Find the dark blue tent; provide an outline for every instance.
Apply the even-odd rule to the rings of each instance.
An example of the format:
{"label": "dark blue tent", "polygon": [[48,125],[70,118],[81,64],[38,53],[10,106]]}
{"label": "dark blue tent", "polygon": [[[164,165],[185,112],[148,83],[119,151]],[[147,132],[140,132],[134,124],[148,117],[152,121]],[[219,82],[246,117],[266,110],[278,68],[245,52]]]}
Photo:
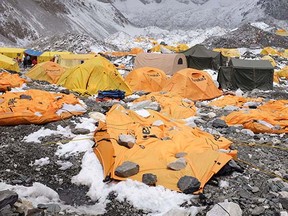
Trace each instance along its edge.
{"label": "dark blue tent", "polygon": [[24,53],[26,53],[28,55],[33,56],[37,56],[37,57],[41,55],[43,52],[35,50],[29,49],[25,50]]}

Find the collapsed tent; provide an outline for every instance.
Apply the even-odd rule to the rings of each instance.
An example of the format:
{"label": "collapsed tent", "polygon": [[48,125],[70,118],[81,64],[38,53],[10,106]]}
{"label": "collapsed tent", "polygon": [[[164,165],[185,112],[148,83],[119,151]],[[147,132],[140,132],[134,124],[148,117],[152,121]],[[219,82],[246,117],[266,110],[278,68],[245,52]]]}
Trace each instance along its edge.
{"label": "collapsed tent", "polygon": [[274,68],[269,61],[265,60],[249,60],[235,59],[231,59],[229,63],[229,67],[221,67],[218,74],[217,80],[219,84],[222,89],[236,89],[240,88],[240,89],[249,91],[254,89],[258,89],[265,90],[273,89],[273,84]]}
{"label": "collapsed tent", "polygon": [[161,70],[156,68],[148,67],[145,67],[141,68],[135,69],[128,74],[125,78],[125,80],[130,87],[131,87],[133,91],[141,91],[151,92],[160,91],[166,83],[167,77],[165,73]]}
{"label": "collapsed tent", "polygon": [[82,94],[96,94],[100,90],[120,90],[125,91],[126,95],[132,94],[132,90],[124,80],[120,73],[117,70],[113,64],[103,57],[99,56],[94,58],[86,61],[82,64],[66,70],[64,74],[63,73],[56,84],[61,85],[71,90],[78,92]]}
{"label": "collapsed tent", "polygon": [[18,62],[14,61],[13,59],[6,56],[0,54],[0,68],[12,71],[18,72],[20,71],[19,67]]}
{"label": "collapsed tent", "polygon": [[218,97],[222,95],[222,93],[216,86],[211,78],[211,77],[207,72],[189,68],[178,71],[178,72],[173,75],[171,79],[167,81],[167,84],[163,87],[162,91],[172,92],[178,94],[182,97],[187,98],[193,100],[205,100],[212,99]]}
{"label": "collapsed tent", "polygon": [[248,108],[248,104],[247,106],[246,103],[253,102],[262,102],[263,99],[261,98],[249,98],[231,95],[225,95],[225,96],[218,98],[212,101],[207,105],[212,106],[214,106],[223,108],[227,106],[231,106],[242,107],[246,105]]}
{"label": "collapsed tent", "polygon": [[228,115],[224,119],[228,125],[237,125],[242,124],[245,128],[250,130],[256,133],[288,133],[288,100],[272,100],[261,106],[256,109],[247,109],[233,112]]}
{"label": "collapsed tent", "polygon": [[44,91],[38,90],[28,90],[24,92],[7,92],[0,96],[0,125],[36,124],[43,124],[49,122],[55,121],[68,118],[74,115],[78,115],[82,114],[86,112],[86,106],[77,99],[74,95],[70,94],[69,95],[58,93],[52,93]]}
{"label": "collapsed tent", "polygon": [[0,92],[6,91],[11,89],[12,88],[17,87],[21,87],[26,81],[26,80],[22,78],[17,74],[11,74],[7,72],[0,72]]}
{"label": "collapsed tent", "polygon": [[0,47],[0,54],[4,55],[10,58],[14,59],[19,58],[17,59],[21,59],[23,58],[24,50],[26,50],[22,48],[18,48],[4,47]]}
{"label": "collapsed tent", "polygon": [[36,65],[27,73],[25,74],[26,76],[32,78],[30,79],[46,81],[53,84],[56,84],[60,77],[65,71],[66,69],[62,67],[58,64],[53,62],[47,61],[48,62],[43,62]]}
{"label": "collapsed tent", "polygon": [[38,63],[50,61],[53,61],[57,59],[55,58],[59,58],[59,56],[70,54],[72,53],[70,52],[66,52],[62,51],[64,52],[56,51],[45,51],[47,52],[43,52],[38,58]]}
{"label": "collapsed tent", "polygon": [[189,68],[193,68],[201,70],[206,69],[211,69],[218,70],[219,66],[222,65],[222,58],[221,53],[209,50],[204,46],[199,44],[198,44],[185,51],[181,52],[182,53],[186,56],[187,62]]}
{"label": "collapsed tent", "polygon": [[187,64],[185,56],[182,54],[167,54],[147,53],[142,53],[137,55],[136,56],[134,65],[134,69],[136,69],[144,67],[152,67],[157,68],[164,71],[167,75],[172,75],[176,72],[182,69],[187,68]]}
{"label": "collapsed tent", "polygon": [[159,104],[160,104],[160,113],[164,115],[165,116],[177,119],[182,119],[190,117],[195,115],[196,113],[196,107],[193,101],[190,100],[182,97],[177,94],[169,92],[163,93],[165,92],[154,92],[147,95],[144,95],[134,101],[133,104],[135,104],[134,107],[139,107],[144,106],[145,108],[145,102],[150,102],[148,101],[155,102]]}
{"label": "collapsed tent", "polygon": [[63,67],[73,67],[82,64],[86,61],[95,57],[97,55],[95,54],[67,54],[65,55],[60,55],[56,60],[57,63]]}
{"label": "collapsed tent", "polygon": [[[237,153],[228,149],[231,142],[225,138],[211,135],[196,128],[192,128],[185,125],[184,121],[176,120],[172,120],[155,111],[150,110],[146,110],[151,115],[146,118],[142,117],[132,110],[126,110],[120,105],[114,105],[106,115],[106,123],[100,122],[94,136],[96,144],[94,148],[95,153],[103,167],[104,175],[107,179],[124,180],[129,177],[134,180],[141,181],[144,174],[151,174],[156,175],[157,180],[156,185],[161,185],[172,190],[181,191],[176,185],[181,177],[188,176],[194,177],[199,181],[199,185],[196,189],[202,191],[204,186],[211,177],[216,173]],[[131,136],[135,138],[135,142],[129,147],[125,147],[118,138],[123,135]],[[129,162],[133,164],[135,168],[132,173],[119,173],[119,166]],[[184,166],[178,169],[173,169],[168,165],[179,160],[183,161]]]}

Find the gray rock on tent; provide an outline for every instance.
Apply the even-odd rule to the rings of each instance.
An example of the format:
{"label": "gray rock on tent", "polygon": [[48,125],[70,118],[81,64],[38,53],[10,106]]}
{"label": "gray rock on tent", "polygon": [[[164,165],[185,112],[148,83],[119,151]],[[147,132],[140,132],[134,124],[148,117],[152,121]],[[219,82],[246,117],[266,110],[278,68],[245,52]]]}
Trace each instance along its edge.
{"label": "gray rock on tent", "polygon": [[147,174],[143,174],[142,177],[142,182],[146,184],[147,185],[151,186],[155,186],[157,181],[157,176],[151,173],[145,173]]}
{"label": "gray rock on tent", "polygon": [[196,191],[199,190],[201,184],[197,178],[190,176],[184,176],[180,178],[177,184],[178,188],[184,193],[187,194],[191,194]]}
{"label": "gray rock on tent", "polygon": [[179,170],[184,169],[186,167],[187,163],[185,158],[181,158],[177,159],[178,160],[172,162],[167,165],[168,168],[174,170],[178,171]]}
{"label": "gray rock on tent", "polygon": [[127,161],[125,161],[122,165],[118,166],[115,171],[115,175],[116,175],[120,177],[124,177],[124,178],[132,176],[138,173],[139,171],[139,165],[133,162]]}

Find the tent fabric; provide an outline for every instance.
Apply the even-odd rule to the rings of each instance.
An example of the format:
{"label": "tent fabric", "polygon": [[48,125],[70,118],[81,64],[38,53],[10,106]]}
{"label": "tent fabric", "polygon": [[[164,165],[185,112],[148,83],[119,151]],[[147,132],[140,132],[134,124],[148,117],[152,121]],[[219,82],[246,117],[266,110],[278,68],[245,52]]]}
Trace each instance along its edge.
{"label": "tent fabric", "polygon": [[108,60],[101,56],[98,56],[89,60],[82,64],[66,70],[64,74],[63,73],[56,84],[61,85],[71,90],[78,92],[82,94],[91,94],[89,95],[96,94],[100,90],[120,90],[125,91],[126,95],[132,94],[132,91],[130,87],[124,80],[120,73],[117,70],[113,64],[108,61]]}
{"label": "tent fabric", "polygon": [[46,81],[52,84],[56,84],[60,77],[65,71],[66,69],[62,67],[58,64],[54,62],[48,62],[50,61],[46,62],[39,63],[32,68],[25,75],[30,78],[35,80],[39,80]]}
{"label": "tent fabric", "polygon": [[0,68],[4,68],[2,69],[13,71],[18,72],[20,71],[18,63],[11,58],[7,57],[8,56],[2,55],[0,53]]}
{"label": "tent fabric", "polygon": [[132,70],[125,78],[125,80],[130,87],[131,87],[133,91],[140,91],[153,92],[162,90],[163,87],[166,83],[167,77],[165,73],[161,70],[156,68],[148,67],[142,67],[144,68],[140,68]]}
{"label": "tent fabric", "polygon": [[274,68],[277,64],[273,58],[271,56],[267,55],[265,56],[264,56],[260,59],[265,60],[266,60],[270,61],[271,64]]}
{"label": "tent fabric", "polygon": [[266,55],[279,56],[280,54],[277,50],[271,47],[265,47],[265,49],[264,47],[260,53],[262,55]]}
{"label": "tent fabric", "polygon": [[214,50],[212,51],[219,52],[224,56],[230,58],[234,57],[235,59],[235,57],[239,58],[241,55],[238,49],[234,49],[220,48],[214,48],[216,49],[212,49]]}
{"label": "tent fabric", "polygon": [[165,92],[154,92],[147,95],[144,95],[134,101],[134,103],[136,103],[146,101],[150,101],[159,103],[161,108],[160,113],[171,118],[180,119],[184,119],[193,116],[195,116],[196,112],[196,107],[193,101],[187,99],[182,97],[177,94],[169,92],[163,93]]}
{"label": "tent fabric", "polygon": [[144,67],[152,67],[157,68],[163,71],[168,75],[172,75],[176,72],[182,69],[187,68],[187,64],[186,57],[182,54],[167,54],[147,53],[143,53],[136,55],[136,56],[134,64],[134,69],[136,69]]}
{"label": "tent fabric", "polygon": [[[195,177],[201,182],[200,191],[202,191],[204,186],[211,177],[216,173],[231,159],[236,156],[236,151],[229,151],[230,141],[222,137],[219,138],[195,128],[190,127],[185,125],[184,121],[177,120],[172,120],[155,111],[149,110],[150,116],[146,118],[142,117],[132,110],[126,110],[120,105],[114,105],[106,115],[106,122],[100,122],[94,136],[96,144],[94,148],[94,152],[103,166],[104,176],[117,180],[125,180],[126,178],[120,177],[115,174],[115,169],[125,161],[129,161],[138,164],[140,168],[138,173],[127,178],[139,181],[142,181],[142,175],[146,173],[151,173],[157,176],[157,185],[161,185],[172,190],[178,190],[177,183],[180,178],[186,175]],[[188,154],[184,157],[188,165],[183,169],[178,171],[172,170],[167,168],[168,163],[175,161],[177,159],[175,155],[180,152],[184,152]],[[131,149],[127,148],[118,144],[117,140],[120,134],[129,134],[136,137],[136,143]],[[158,126],[153,123],[160,120],[164,123]],[[220,152],[220,149],[226,149],[228,153]]]}
{"label": "tent fabric", "polygon": [[25,50],[24,48],[20,48],[0,47],[0,54],[4,55],[13,59],[14,58],[16,59],[17,57],[21,59],[23,58],[24,50]]}
{"label": "tent fabric", "polygon": [[95,54],[67,54],[65,55],[60,55],[58,59],[57,58],[57,63],[61,65],[63,67],[68,67],[68,68],[76,66],[81,64],[90,59],[94,58],[97,55]]}
{"label": "tent fabric", "polygon": [[280,70],[275,72],[279,78],[280,77],[283,78],[288,79],[288,66],[285,67]]}
{"label": "tent fabric", "polygon": [[24,52],[24,53],[29,55],[32,56],[39,56],[44,52],[40,51],[31,49],[26,49]]}
{"label": "tent fabric", "polygon": [[256,109],[249,110],[247,109],[234,112],[230,113],[228,116],[224,117],[224,119],[228,125],[236,125],[243,124],[244,128],[252,130],[255,133],[278,133],[276,134],[284,133],[288,133],[288,100],[272,100],[259,107]]}
{"label": "tent fabric", "polygon": [[84,113],[86,108],[74,95],[70,94],[69,95],[58,93],[52,93],[40,90],[28,90],[24,92],[7,92],[0,96],[0,126],[7,125],[32,124],[43,124],[49,122],[55,121],[68,118],[74,115],[80,115]]}
{"label": "tent fabric", "polygon": [[288,36],[288,31],[287,31],[284,29],[280,29],[276,30],[275,34],[282,36]]}
{"label": "tent fabric", "polygon": [[188,67],[200,70],[207,69],[211,69],[218,70],[219,66],[222,64],[221,61],[221,53],[209,50],[204,46],[199,44],[197,44],[189,49],[182,52],[186,57],[187,61]]}
{"label": "tent fabric", "polygon": [[219,87],[222,89],[233,89],[232,79],[233,69],[234,68],[230,67],[221,66],[218,72],[217,81],[219,83]]}
{"label": "tent fabric", "polygon": [[105,52],[104,55],[107,55],[116,57],[120,57],[124,56],[133,55],[133,56],[144,52],[145,51],[141,48],[139,47],[135,47],[133,48],[128,52],[123,52],[125,51],[121,52],[122,51],[114,52]]}
{"label": "tent fabric", "polygon": [[26,80],[22,78],[17,74],[13,74],[6,72],[0,72],[0,92],[6,91],[12,88],[19,87],[21,87],[25,82],[26,84]]}
{"label": "tent fabric", "polygon": [[207,104],[210,106],[214,106],[223,108],[227,106],[231,106],[242,107],[248,102],[261,102],[264,100],[261,98],[248,98],[232,95],[225,95],[225,96],[218,98],[214,100]]}
{"label": "tent fabric", "polygon": [[171,92],[176,93],[185,98],[198,101],[199,100],[205,100],[212,99],[218,97],[222,95],[222,91],[219,90],[216,86],[211,78],[211,77],[207,72],[189,68],[178,71],[178,72],[173,75],[171,79],[167,81],[167,83],[162,90],[163,91]]}
{"label": "tent fabric", "polygon": [[[269,61],[265,60],[250,60],[236,59],[232,58],[229,63],[229,66],[232,67],[231,79],[232,89],[236,89],[241,88],[239,89],[250,91],[254,89],[266,90],[270,90],[273,89],[273,84],[274,68]],[[222,84],[220,81],[220,85],[222,86]]]}
{"label": "tent fabric", "polygon": [[54,56],[59,56],[64,55],[71,54],[71,52],[64,52],[52,51],[54,52],[50,51],[45,51],[47,52],[44,52],[38,57],[37,62],[40,63],[50,61],[54,59],[56,57]]}

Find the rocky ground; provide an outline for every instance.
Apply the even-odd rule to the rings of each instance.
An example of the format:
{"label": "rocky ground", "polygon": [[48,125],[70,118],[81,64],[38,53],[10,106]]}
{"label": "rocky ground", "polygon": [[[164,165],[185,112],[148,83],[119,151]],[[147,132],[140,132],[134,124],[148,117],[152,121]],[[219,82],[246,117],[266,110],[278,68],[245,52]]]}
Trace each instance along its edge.
{"label": "rocky ground", "polygon": [[[192,201],[193,205],[203,207],[203,211],[197,215],[205,215],[213,206],[226,200],[233,202],[239,205],[245,215],[287,215],[288,209],[288,135],[264,134],[254,134],[240,127],[228,127],[213,122],[223,115],[227,115],[231,111],[223,109],[214,109],[205,105],[205,103],[198,102],[196,104],[201,113],[198,113],[199,119],[195,121],[198,126],[211,133],[220,134],[233,141],[232,149],[238,149],[238,159],[237,163],[243,170],[229,172],[224,175],[214,177],[207,185],[204,190],[204,195]],[[24,137],[36,131],[43,127],[55,130],[59,124],[64,127],[68,126],[73,130],[78,117],[74,117],[66,120],[39,125],[0,126],[0,156],[1,160],[0,167],[0,181],[13,185],[31,186],[34,182],[39,182],[55,190],[65,204],[73,206],[96,204],[86,194],[89,189],[85,186],[80,186],[71,183],[71,177],[78,174],[81,169],[82,154],[59,159],[71,162],[73,166],[69,169],[60,171],[57,162],[59,158],[55,154],[58,141],[67,141],[72,138],[54,135],[42,138],[41,143],[27,143],[23,141]],[[106,206],[106,215],[146,215],[150,213],[134,207],[128,202],[118,202],[116,193],[111,193],[107,198],[112,201]],[[281,99],[288,99],[286,88],[280,87],[268,92],[254,91],[248,93],[248,96]],[[56,203],[55,206],[39,206],[30,211],[30,215],[56,215],[60,208]],[[112,104],[106,103],[96,103],[93,99],[81,98],[88,106],[88,110],[105,113]],[[28,84],[28,88],[37,88],[52,91],[59,91],[59,89],[44,82],[32,82]],[[29,164],[37,159],[50,157],[50,163],[40,168]],[[20,210],[6,207],[0,211],[0,215],[23,215]],[[80,215],[75,213],[61,211],[61,215]],[[182,207],[190,207],[192,203],[182,203]],[[207,113],[215,113],[213,118]],[[88,116],[88,112],[84,115]]]}

